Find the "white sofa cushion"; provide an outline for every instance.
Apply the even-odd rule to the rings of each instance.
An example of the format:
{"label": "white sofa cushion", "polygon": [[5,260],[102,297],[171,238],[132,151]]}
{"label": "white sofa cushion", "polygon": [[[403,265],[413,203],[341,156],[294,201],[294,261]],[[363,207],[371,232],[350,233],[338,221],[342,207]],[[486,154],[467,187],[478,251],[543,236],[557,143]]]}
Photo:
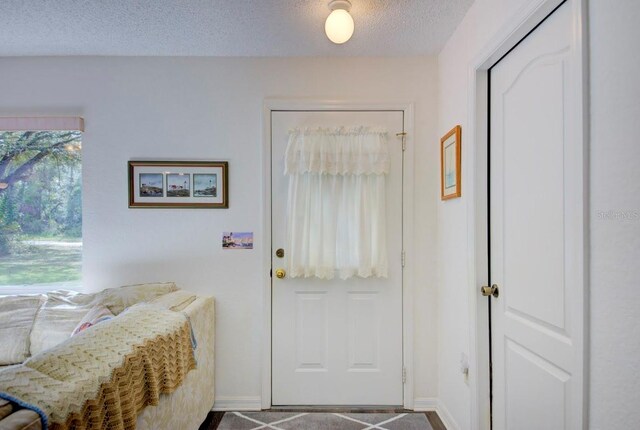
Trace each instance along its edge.
{"label": "white sofa cushion", "polygon": [[150,301],[165,294],[178,290],[177,285],[173,282],[166,282],[164,283],[152,283],[131,285],[108,289],[102,291],[96,294],[98,301],[108,307],[114,315],[118,315],[127,308],[137,303]]}
{"label": "white sofa cushion", "polygon": [[174,282],[161,283],[139,284],[107,289],[97,293],[89,294],[84,294],[66,291],[55,291],[47,294],[47,298],[37,314],[31,332],[30,341],[31,345],[30,354],[34,355],[68,339],[84,317],[96,304],[103,304],[116,316],[128,307],[140,302],[150,301],[160,296],[178,290]]}
{"label": "white sofa cushion", "polygon": [[92,308],[97,299],[96,295],[92,294],[82,294],[65,291],[55,291],[47,294],[46,300],[37,313],[30,338],[30,349],[31,355],[35,355],[64,341],[70,337],[73,331],[84,317]]}
{"label": "white sofa cushion", "polygon": [[29,357],[30,345],[30,335],[36,314],[44,299],[43,295],[26,295],[24,296],[10,296],[0,297],[0,329],[0,339],[2,339],[2,346],[0,349],[0,366],[10,365],[23,362]]}
{"label": "white sofa cushion", "polygon": [[197,298],[197,294],[184,290],[179,290],[157,297],[149,302],[163,308],[172,310],[173,311],[182,311]]}

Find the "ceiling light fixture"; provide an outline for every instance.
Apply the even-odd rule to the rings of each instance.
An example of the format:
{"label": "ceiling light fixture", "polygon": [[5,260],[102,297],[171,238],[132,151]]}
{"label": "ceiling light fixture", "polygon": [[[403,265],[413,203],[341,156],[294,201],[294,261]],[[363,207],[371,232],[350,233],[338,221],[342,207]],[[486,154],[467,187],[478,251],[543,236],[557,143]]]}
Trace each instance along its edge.
{"label": "ceiling light fixture", "polygon": [[333,43],[342,44],[348,41],[354,33],[354,23],[353,19],[349,13],[352,4],[347,0],[332,0],[328,6],[332,11],[325,21],[325,32],[327,36]]}

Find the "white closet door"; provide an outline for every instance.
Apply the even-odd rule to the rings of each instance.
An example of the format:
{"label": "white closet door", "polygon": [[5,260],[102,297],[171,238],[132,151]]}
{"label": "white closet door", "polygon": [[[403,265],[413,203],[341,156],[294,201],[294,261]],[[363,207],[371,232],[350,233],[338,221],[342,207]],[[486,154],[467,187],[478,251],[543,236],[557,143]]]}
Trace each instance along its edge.
{"label": "white closet door", "polygon": [[572,77],[581,72],[574,53],[571,2],[567,2],[557,10],[490,71],[490,280],[499,287],[499,298],[492,298],[493,430],[581,429],[583,408],[583,305],[584,301],[583,146],[579,132],[579,108]]}

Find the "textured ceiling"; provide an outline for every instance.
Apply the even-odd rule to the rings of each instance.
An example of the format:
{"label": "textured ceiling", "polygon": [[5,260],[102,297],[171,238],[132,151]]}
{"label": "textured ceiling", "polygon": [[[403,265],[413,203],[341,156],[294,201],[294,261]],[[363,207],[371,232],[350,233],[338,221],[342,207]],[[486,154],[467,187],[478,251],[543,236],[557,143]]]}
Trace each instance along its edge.
{"label": "textured ceiling", "polygon": [[329,13],[328,0],[0,0],[0,56],[47,55],[129,55],[250,56],[396,56],[434,54],[440,50],[474,0],[352,0],[351,12],[356,26],[354,36],[345,45],[333,45],[324,34],[324,21]]}

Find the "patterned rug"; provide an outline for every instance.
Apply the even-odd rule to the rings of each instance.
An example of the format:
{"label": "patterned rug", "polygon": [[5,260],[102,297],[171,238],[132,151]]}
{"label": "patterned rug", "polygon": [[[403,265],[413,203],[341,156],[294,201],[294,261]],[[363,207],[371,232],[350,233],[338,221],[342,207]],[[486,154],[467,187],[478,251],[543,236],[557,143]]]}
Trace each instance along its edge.
{"label": "patterned rug", "polygon": [[424,413],[324,413],[314,412],[310,413],[280,412],[227,412],[218,426],[218,430],[335,430],[433,430]]}

